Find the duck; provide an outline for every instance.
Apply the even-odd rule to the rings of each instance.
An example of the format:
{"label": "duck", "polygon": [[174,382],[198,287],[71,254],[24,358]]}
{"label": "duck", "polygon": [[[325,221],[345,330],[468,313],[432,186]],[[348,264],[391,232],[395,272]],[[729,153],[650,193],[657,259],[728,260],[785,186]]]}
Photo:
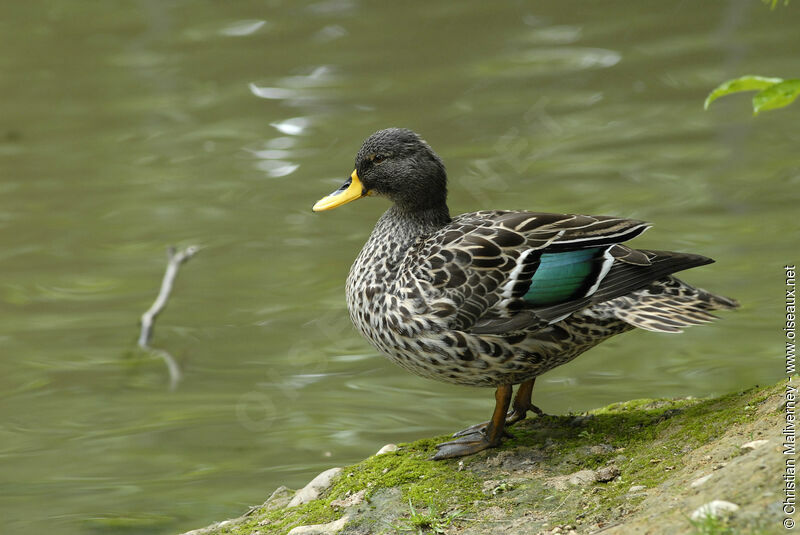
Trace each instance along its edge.
{"label": "duck", "polygon": [[495,388],[495,407],[490,419],[454,434],[452,439],[437,445],[434,461],[468,455],[498,446],[509,433],[507,427],[525,418],[529,412],[543,413],[531,400],[536,377],[570,361],[609,338],[636,329],[665,333],[680,333],[684,328],[716,319],[711,311],[737,308],[738,302],[687,284],[672,274],[711,263],[712,259],[696,254],[633,248],[625,244],[652,226],[644,221],[619,217],[552,213],[518,210],[482,210],[451,217],[447,203],[447,175],[444,163],[424,139],[408,128],[387,128],[370,135],[359,148],[351,176],[337,189],[312,206],[314,212],[324,212],[365,197],[383,197],[392,203],[377,222],[346,277],[345,293],[349,316],[356,329],[372,346],[394,363],[419,376],[452,384]]}

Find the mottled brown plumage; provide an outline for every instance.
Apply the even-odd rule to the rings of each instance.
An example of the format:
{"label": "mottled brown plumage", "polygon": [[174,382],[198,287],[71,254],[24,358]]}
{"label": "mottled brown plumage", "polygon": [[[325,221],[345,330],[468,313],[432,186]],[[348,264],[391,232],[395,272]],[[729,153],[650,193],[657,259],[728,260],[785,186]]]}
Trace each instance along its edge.
{"label": "mottled brown plumage", "polygon": [[368,194],[386,196],[394,203],[380,219],[351,269],[345,289],[351,319],[362,335],[389,359],[417,375],[457,384],[497,387],[497,408],[489,424],[468,429],[457,440],[440,445],[436,458],[459,456],[497,445],[502,437],[503,417],[510,404],[511,385],[523,383],[508,418],[512,423],[534,408],[529,399],[535,377],[574,358],[608,338],[637,327],[653,331],[673,332],[714,319],[709,311],[736,307],[736,302],[693,287],[670,275],[674,272],[712,262],[709,258],[691,254],[633,249],[623,244],[650,228],[643,222],[624,218],[515,211],[481,211],[450,218],[446,203],[446,177],[443,163],[413,131],[390,128],[373,134],[360,149],[351,181],[315,206],[324,210]]}

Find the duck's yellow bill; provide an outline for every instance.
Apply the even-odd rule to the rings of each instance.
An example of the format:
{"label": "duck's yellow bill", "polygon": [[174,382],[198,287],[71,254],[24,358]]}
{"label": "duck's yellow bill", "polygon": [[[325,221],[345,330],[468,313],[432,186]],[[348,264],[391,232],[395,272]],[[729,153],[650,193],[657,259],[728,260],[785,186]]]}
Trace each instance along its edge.
{"label": "duck's yellow bill", "polygon": [[316,212],[329,210],[365,196],[369,193],[363,186],[355,169],[349,179],[337,190],[325,197],[321,199],[312,207],[312,211]]}

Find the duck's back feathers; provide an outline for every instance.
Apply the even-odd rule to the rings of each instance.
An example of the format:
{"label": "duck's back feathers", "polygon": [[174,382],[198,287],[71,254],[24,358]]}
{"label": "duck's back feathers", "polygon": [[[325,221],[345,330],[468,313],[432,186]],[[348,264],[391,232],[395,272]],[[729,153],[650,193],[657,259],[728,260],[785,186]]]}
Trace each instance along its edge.
{"label": "duck's back feathers", "polygon": [[675,272],[713,262],[704,256],[672,252],[636,250],[621,244],[650,228],[647,223],[633,219],[511,211],[482,211],[461,215],[433,234],[422,239],[407,257],[409,269],[418,280],[428,282],[432,288],[429,305],[441,316],[449,316],[453,327],[477,334],[504,334],[521,330],[533,330],[561,320],[578,310],[628,294]]}

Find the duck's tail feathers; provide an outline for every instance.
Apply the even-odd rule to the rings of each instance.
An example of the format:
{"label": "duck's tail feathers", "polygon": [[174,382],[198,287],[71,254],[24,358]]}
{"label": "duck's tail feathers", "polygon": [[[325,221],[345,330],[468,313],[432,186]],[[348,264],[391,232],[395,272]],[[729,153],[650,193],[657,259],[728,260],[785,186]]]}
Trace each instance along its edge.
{"label": "duck's tail feathers", "polygon": [[635,327],[655,332],[678,333],[687,327],[702,324],[718,318],[709,312],[715,310],[733,309],[739,306],[737,301],[696,288],[674,277],[670,276],[657,280],[646,287],[610,301],[614,316]]}

